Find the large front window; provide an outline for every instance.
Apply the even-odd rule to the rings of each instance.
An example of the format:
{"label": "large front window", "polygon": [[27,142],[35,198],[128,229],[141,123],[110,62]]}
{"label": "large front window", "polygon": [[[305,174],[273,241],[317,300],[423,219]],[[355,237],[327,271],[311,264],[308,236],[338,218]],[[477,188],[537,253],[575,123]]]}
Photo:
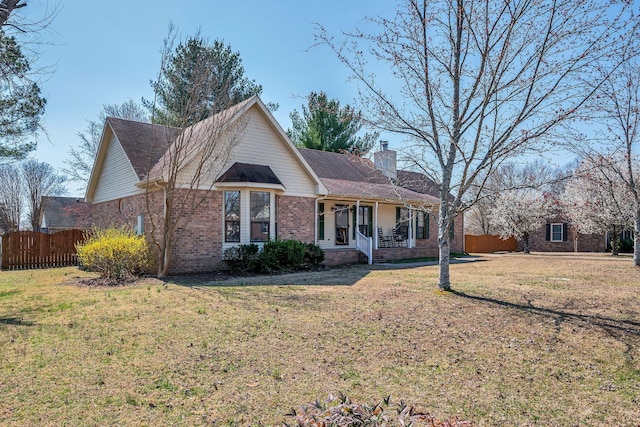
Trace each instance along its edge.
{"label": "large front window", "polygon": [[335,208],[336,239],[335,242],[336,245],[346,245],[349,243],[348,236],[348,214],[349,210],[348,206],[344,205],[336,205]]}
{"label": "large front window", "polygon": [[250,240],[253,242],[261,242],[268,241],[269,237],[270,209],[270,193],[266,192],[250,192],[250,209],[251,233]]}
{"label": "large front window", "polygon": [[225,242],[240,242],[240,191],[227,191],[224,193],[225,205]]}

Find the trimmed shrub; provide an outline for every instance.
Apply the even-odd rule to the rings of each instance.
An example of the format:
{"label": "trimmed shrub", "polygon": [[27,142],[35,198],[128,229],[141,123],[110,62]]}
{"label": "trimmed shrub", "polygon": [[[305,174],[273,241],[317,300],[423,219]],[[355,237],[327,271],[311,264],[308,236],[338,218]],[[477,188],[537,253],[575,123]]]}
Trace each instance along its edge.
{"label": "trimmed shrub", "polygon": [[78,258],[82,266],[91,271],[98,272],[102,277],[111,279],[124,280],[140,274],[150,266],[151,259],[148,244],[143,236],[136,235],[134,231],[128,227],[100,229],[95,227],[86,233],[85,242],[76,246]]}
{"label": "trimmed shrub", "polygon": [[250,272],[259,273],[272,273],[276,272],[306,269],[320,264],[324,259],[324,252],[318,245],[305,243],[295,240],[272,240],[265,243],[261,251],[256,244],[240,245],[226,249],[222,258],[234,274],[245,274]]}
{"label": "trimmed shrub", "polygon": [[278,271],[296,269],[303,263],[305,254],[306,244],[296,240],[272,240],[265,243],[260,254],[259,263],[259,268],[262,273],[270,273]]}
{"label": "trimmed shrub", "polygon": [[307,265],[312,266],[316,266],[320,264],[324,261],[325,257],[325,253],[319,246],[315,244],[309,243],[305,250],[304,257],[304,261]]}
{"label": "trimmed shrub", "polygon": [[259,254],[259,247],[255,244],[249,244],[245,245],[241,245],[228,248],[223,255],[223,260],[234,274],[244,274],[255,271],[257,269]]}

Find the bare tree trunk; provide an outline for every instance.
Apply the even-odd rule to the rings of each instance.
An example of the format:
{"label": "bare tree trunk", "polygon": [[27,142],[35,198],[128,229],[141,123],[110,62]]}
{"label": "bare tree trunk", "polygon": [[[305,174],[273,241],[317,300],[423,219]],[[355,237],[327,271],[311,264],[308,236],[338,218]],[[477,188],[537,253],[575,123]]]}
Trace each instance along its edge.
{"label": "bare tree trunk", "polygon": [[634,263],[636,266],[640,266],[640,206],[636,212],[635,226],[634,235]]}
{"label": "bare tree trunk", "polygon": [[530,250],[529,235],[530,234],[526,233],[523,236],[523,249],[524,253],[529,254],[530,254]]}
{"label": "bare tree trunk", "polygon": [[451,291],[450,274],[450,255],[449,232],[449,227],[450,221],[448,209],[448,204],[446,200],[441,200],[439,213],[438,230],[439,265],[439,288],[446,291]]}

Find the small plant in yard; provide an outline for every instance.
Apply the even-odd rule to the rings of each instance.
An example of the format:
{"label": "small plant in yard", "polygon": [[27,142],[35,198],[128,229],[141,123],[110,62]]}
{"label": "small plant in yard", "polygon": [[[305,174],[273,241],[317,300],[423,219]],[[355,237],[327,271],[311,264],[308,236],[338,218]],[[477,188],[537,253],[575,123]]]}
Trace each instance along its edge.
{"label": "small plant in yard", "polygon": [[100,273],[101,277],[118,280],[124,280],[141,273],[150,266],[151,261],[148,244],[143,236],[136,235],[132,229],[125,227],[100,229],[95,227],[88,232],[84,243],[76,246],[79,262],[88,270]]}
{"label": "small plant in yard", "polygon": [[[301,427],[330,427],[371,426],[390,427],[394,426],[455,427],[464,427],[473,426],[470,421],[460,420],[455,416],[445,420],[440,420],[426,413],[417,411],[413,406],[408,406],[402,399],[395,410],[389,410],[390,397],[385,398],[382,402],[370,404],[353,403],[348,396],[341,394],[336,397],[330,396],[323,402],[317,401],[304,405],[298,410],[292,408],[288,416],[295,417],[295,425]],[[289,426],[286,422],[284,426]]]}

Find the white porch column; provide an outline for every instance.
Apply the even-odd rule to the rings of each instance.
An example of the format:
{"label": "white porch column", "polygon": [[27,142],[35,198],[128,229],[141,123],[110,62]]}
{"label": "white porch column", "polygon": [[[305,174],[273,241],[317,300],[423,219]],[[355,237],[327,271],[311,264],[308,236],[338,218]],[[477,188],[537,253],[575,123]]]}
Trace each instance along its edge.
{"label": "white porch column", "polygon": [[[358,236],[357,235],[356,231],[359,231],[359,201],[356,201],[355,214],[355,226],[354,235]],[[356,238],[357,240],[357,237]]]}
{"label": "white porch column", "polygon": [[373,229],[372,231],[374,249],[378,249],[379,242],[378,227],[378,203],[376,200],[373,215]]}
{"label": "white porch column", "polygon": [[409,248],[413,248],[413,239],[412,235],[413,235],[412,231],[413,223],[413,209],[409,208],[409,215],[408,236],[409,242],[408,246]]}

